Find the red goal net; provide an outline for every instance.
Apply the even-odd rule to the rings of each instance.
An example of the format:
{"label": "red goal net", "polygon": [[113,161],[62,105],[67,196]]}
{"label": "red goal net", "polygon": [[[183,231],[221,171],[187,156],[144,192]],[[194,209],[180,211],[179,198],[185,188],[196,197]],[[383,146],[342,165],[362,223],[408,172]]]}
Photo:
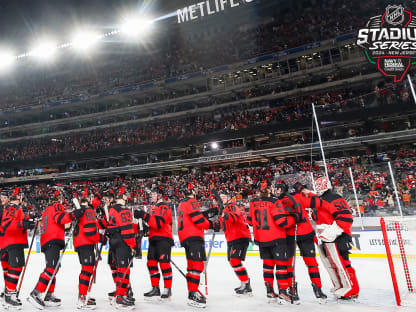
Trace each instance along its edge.
{"label": "red goal net", "polygon": [[396,217],[394,218],[381,218],[380,221],[388,261],[397,305],[406,305],[411,303],[415,303],[416,297],[416,217]]}

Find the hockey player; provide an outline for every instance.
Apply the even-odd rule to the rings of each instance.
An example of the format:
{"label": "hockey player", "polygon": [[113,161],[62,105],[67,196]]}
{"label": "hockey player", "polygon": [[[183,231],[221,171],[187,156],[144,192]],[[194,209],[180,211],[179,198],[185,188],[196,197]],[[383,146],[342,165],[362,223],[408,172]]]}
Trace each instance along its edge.
{"label": "hockey player", "polygon": [[[247,218],[248,224],[253,227],[254,242],[259,246],[260,256],[263,261],[263,275],[269,302],[273,302],[277,301],[280,305],[291,301],[291,297],[288,294],[287,266],[288,260],[288,247],[286,241],[286,228],[293,226],[295,222],[294,218],[287,213],[281,203],[275,198],[271,197],[271,183],[268,179],[260,182],[260,197],[253,200],[250,204],[249,214]],[[276,266],[276,278],[279,289],[279,294],[275,293],[273,288],[274,276],[274,269]]]}
{"label": "hockey player", "polygon": [[133,225],[133,217],[130,209],[126,208],[126,202],[128,197],[124,186],[119,188],[119,190],[115,192],[115,203],[109,210],[109,220],[107,228],[107,232],[110,237],[110,245],[115,260],[115,264],[117,268],[117,279],[115,295],[116,299],[115,303],[117,308],[128,308],[134,306],[135,302],[134,298],[128,296],[128,289],[130,284],[130,280],[129,276],[130,272],[129,264],[132,259],[132,252],[136,244],[135,235]]}
{"label": "hockey player", "polygon": [[79,277],[79,284],[78,289],[79,291],[77,307],[80,309],[94,309],[96,305],[95,299],[89,298],[87,303],[86,298],[89,284],[92,277],[93,271],[95,264],[95,245],[100,241],[100,237],[98,231],[96,214],[95,209],[91,206],[93,198],[92,194],[85,194],[80,203],[81,207],[77,223],[76,223],[73,236],[73,242],[76,252],[78,253],[79,261],[81,265],[81,271]]}
{"label": "hockey player", "polygon": [[[107,190],[103,192],[102,202],[105,218],[99,218],[98,223],[99,228],[104,230],[107,228],[109,220],[109,211],[110,207],[114,204],[114,190]],[[115,286],[117,287],[117,268],[114,254],[112,250],[110,244],[108,251],[108,264],[110,268]],[[116,292],[115,290],[108,293],[109,300],[112,300],[114,297]],[[102,233],[103,234],[106,232]]]}
{"label": "hockey player", "polygon": [[295,247],[296,242],[295,241],[297,233],[297,225],[303,217],[301,207],[289,193],[288,195],[288,186],[284,180],[279,179],[274,182],[272,189],[272,194],[277,197],[288,214],[294,218],[295,222],[292,226],[286,228],[286,232],[288,253],[288,260],[287,264],[288,278],[288,294],[292,299],[292,303],[299,304],[300,302],[297,290],[297,285],[293,281],[294,276],[293,269],[293,257],[295,257],[296,248]]}
{"label": "hockey player", "polygon": [[199,202],[195,198],[194,186],[190,182],[183,190],[183,192],[186,197],[180,202],[178,210],[178,234],[181,244],[185,249],[187,261],[187,280],[189,305],[197,307],[206,307],[206,298],[197,290],[200,282],[200,275],[204,269],[204,261],[206,261],[206,257],[204,237],[204,230],[213,229],[217,231],[219,230],[220,226],[219,222],[214,222],[210,221],[202,214]]}
{"label": "hockey player", "polygon": [[67,213],[63,205],[63,199],[59,191],[54,191],[49,198],[49,204],[42,214],[41,239],[40,237],[41,249],[45,256],[46,267],[40,275],[38,282],[28,298],[29,302],[39,309],[42,309],[46,306],[57,306],[61,305],[61,299],[59,299],[54,296],[54,292],[56,280],[56,274],[48,290],[46,297],[43,295],[49,283],[57,264],[60,254],[60,250],[64,248],[65,244],[65,225],[70,223],[81,216],[83,212],[82,210],[76,210],[70,213]]}
{"label": "hockey player", "polygon": [[[170,262],[171,256],[171,249],[174,244],[172,232],[172,211],[170,206],[163,202],[163,191],[159,188],[154,188],[151,192],[151,200],[153,204],[147,214],[144,210],[137,210],[133,213],[136,219],[142,219],[149,225],[149,245],[147,259],[147,266],[150,276],[152,288],[149,292],[144,293],[145,299],[159,298],[164,299],[169,299],[172,294],[171,290],[172,284],[172,270]],[[159,286],[160,275],[158,265],[160,266],[164,281],[164,292],[161,294]]]}
{"label": "hockey player", "polygon": [[317,242],[316,236],[307,212],[306,209],[311,207],[311,197],[304,194],[302,190],[307,187],[298,182],[293,185],[294,191],[292,195],[293,197],[300,206],[302,210],[301,217],[297,224],[297,244],[305,264],[308,268],[308,271],[312,285],[313,290],[316,297],[320,303],[326,303],[327,296],[322,291],[322,286],[318,264],[316,259],[315,242]]}
{"label": "hockey player", "polygon": [[11,193],[9,197],[9,202],[6,203],[4,207],[0,227],[0,244],[2,265],[4,272],[5,287],[4,296],[4,303],[6,308],[11,309],[21,309],[22,304],[16,295],[17,284],[25,262],[24,253],[24,248],[28,248],[27,229],[34,229],[35,223],[33,220],[25,218],[21,206],[21,196],[19,193],[19,188],[15,188]]}
{"label": "hockey player", "polygon": [[239,207],[231,201],[231,197],[228,190],[220,190],[219,195],[224,207],[220,220],[227,242],[227,258],[230,264],[241,283],[239,287],[235,288],[235,292],[240,295],[246,294],[251,295],[252,291],[248,274],[246,269],[242,263],[245,259],[248,247],[251,240],[251,234]]}
{"label": "hockey player", "polygon": [[[353,220],[352,212],[346,200],[336,193],[332,191],[330,181],[325,177],[316,178],[315,185],[319,197],[312,197],[316,200],[311,200],[311,207],[313,210],[313,219],[316,221],[318,234],[323,243],[321,253],[324,259],[322,259],[334,285],[333,291],[335,296],[340,299],[352,299],[358,297],[359,293],[359,286],[354,269],[351,265],[349,258],[349,251],[352,245],[352,239],[351,228]],[[312,193],[309,190],[303,189],[304,194]]]}

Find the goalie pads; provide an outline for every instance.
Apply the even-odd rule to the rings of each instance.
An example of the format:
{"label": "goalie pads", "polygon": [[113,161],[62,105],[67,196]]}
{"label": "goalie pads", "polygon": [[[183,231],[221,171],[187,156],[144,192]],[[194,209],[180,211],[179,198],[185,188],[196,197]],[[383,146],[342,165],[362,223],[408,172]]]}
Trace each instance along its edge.
{"label": "goalie pads", "polygon": [[334,242],[338,236],[339,236],[343,233],[343,229],[339,227],[337,223],[334,221],[331,225],[325,224],[321,224],[317,226],[317,231],[320,239],[324,242]]}
{"label": "goalie pads", "polygon": [[340,298],[346,296],[352,289],[352,283],[349,272],[347,270],[344,266],[336,244],[334,243],[325,243],[319,246],[321,259],[325,267],[329,274],[331,279],[334,286],[332,291],[336,297]]}

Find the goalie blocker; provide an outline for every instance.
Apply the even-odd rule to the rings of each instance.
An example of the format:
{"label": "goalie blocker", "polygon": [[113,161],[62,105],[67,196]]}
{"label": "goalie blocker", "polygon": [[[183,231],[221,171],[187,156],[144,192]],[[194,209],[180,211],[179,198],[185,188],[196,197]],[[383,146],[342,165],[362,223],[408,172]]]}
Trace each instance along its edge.
{"label": "goalie blocker", "polygon": [[352,212],[345,199],[336,193],[331,191],[330,183],[326,177],[322,177],[315,181],[318,197],[305,188],[304,193],[311,197],[311,202],[312,216],[317,225],[317,232],[318,236],[322,242],[319,247],[321,259],[335,287],[331,290],[338,299],[352,299],[358,297],[359,291],[359,286],[354,269],[349,258],[349,251],[352,245],[351,227],[353,221]]}

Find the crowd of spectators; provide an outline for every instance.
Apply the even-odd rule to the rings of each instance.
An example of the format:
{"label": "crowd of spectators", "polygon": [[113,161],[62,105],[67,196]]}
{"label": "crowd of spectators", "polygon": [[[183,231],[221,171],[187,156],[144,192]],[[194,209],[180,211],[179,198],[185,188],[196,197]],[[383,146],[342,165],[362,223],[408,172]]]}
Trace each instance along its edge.
{"label": "crowd of spectators", "polygon": [[328,1],[324,0],[303,5],[301,10],[294,5],[271,16],[265,16],[262,23],[253,25],[248,21],[231,32],[217,32],[215,39],[211,37],[185,40],[180,30],[164,32],[167,35],[155,39],[145,52],[132,51],[126,55],[103,57],[91,66],[83,63],[63,62],[53,68],[55,72],[45,73],[37,69],[20,68],[25,72],[16,76],[15,86],[8,85],[0,91],[0,109],[15,108],[72,98],[89,96],[113,89],[137,84],[142,82],[176,76],[197,71],[204,71],[215,66],[231,63],[267,53],[279,51],[320,40],[332,39],[339,35],[353,32],[369,18],[370,11],[383,10],[384,2],[380,0],[360,1]]}
{"label": "crowd of spectators", "polygon": [[[258,194],[258,182],[267,179],[284,178],[289,184],[299,181],[306,184],[312,189],[310,173],[317,177],[324,175],[322,162],[310,162],[310,160],[296,159],[265,163],[259,166],[241,168],[229,166],[218,166],[202,169],[193,169],[189,172],[181,175],[163,176],[154,176],[146,178],[110,178],[106,181],[76,181],[66,184],[58,184],[69,194],[80,193],[87,188],[94,193],[101,193],[105,190],[114,189],[125,185],[130,195],[129,203],[137,205],[147,205],[149,201],[149,190],[158,187],[163,189],[165,194],[165,200],[177,205],[183,196],[181,186],[191,183],[194,185],[198,200],[207,203],[213,200],[212,191],[227,188],[234,194],[237,202],[245,205]],[[416,214],[416,148],[407,146],[403,146],[391,151],[380,154],[373,154],[369,152],[365,155],[345,158],[332,158],[327,161],[327,166],[334,190],[346,198],[352,208],[356,210],[361,209],[362,215],[371,216],[385,214],[398,214],[398,207],[387,165],[387,161],[391,162],[395,176],[401,205],[405,214]],[[30,196],[42,201],[46,200],[53,186],[42,184],[37,184],[33,186],[27,185],[22,188]],[[352,183],[349,172],[351,166],[360,205],[357,208],[352,189]]]}
{"label": "crowd of spectators", "polygon": [[[319,115],[347,111],[351,109],[362,109],[383,103],[391,103],[393,99],[408,100],[408,92],[402,88],[381,89],[377,88],[376,91],[370,92],[366,89],[357,90],[347,89],[291,98],[282,100],[268,100],[230,106],[208,113],[191,116],[187,114],[180,118],[162,120],[128,127],[111,128],[53,138],[47,138],[23,141],[18,144],[11,144],[3,147],[0,157],[1,161],[22,160],[28,160],[43,157],[48,157],[65,153],[81,153],[89,151],[103,151],[111,148],[131,146],[144,143],[162,142],[168,139],[182,140],[188,138],[205,134],[229,130],[234,131],[273,123],[277,125],[294,121],[311,120],[312,113],[311,102],[316,103]],[[322,130],[322,135],[325,140],[400,130],[413,127],[413,121],[409,121],[408,116],[404,116],[404,122],[408,121],[407,126],[403,123],[367,121],[363,126],[354,126],[346,125]],[[312,136],[305,131],[305,135],[300,141],[287,143],[309,143]],[[304,128],[309,129],[309,121]]]}

